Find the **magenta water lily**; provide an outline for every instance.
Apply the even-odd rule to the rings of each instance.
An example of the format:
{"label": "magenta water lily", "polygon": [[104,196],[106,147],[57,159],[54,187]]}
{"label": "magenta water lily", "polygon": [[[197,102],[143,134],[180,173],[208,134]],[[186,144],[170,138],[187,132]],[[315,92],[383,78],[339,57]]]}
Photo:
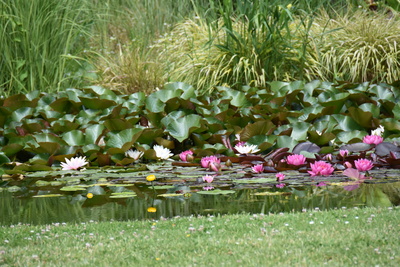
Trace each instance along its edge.
{"label": "magenta water lily", "polygon": [[331,164],[323,161],[316,161],[315,163],[311,163],[310,165],[311,167],[311,171],[307,171],[312,175],[310,176],[316,176],[321,175],[326,176],[331,175],[334,171],[334,169]]}

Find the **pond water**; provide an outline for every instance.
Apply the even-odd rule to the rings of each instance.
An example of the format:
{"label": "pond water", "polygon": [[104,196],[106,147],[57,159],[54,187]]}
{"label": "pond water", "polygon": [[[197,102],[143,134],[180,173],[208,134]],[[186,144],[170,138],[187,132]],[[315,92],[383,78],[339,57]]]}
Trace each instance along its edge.
{"label": "pond water", "polygon": [[111,183],[104,181],[100,184],[98,179],[89,179],[83,183],[55,185],[53,178],[48,181],[33,179],[24,183],[18,182],[18,188],[11,181],[7,187],[3,185],[0,195],[1,225],[8,225],[21,223],[37,224],[61,223],[95,221],[159,219],[161,217],[187,216],[244,213],[273,213],[299,211],[318,209],[323,210],[342,208],[373,206],[386,207],[400,204],[400,183],[395,180],[367,180],[362,183],[345,181],[340,182],[334,181],[315,181],[311,184],[300,184],[287,182],[283,189],[266,181],[272,177],[265,174],[263,178],[253,178],[241,183],[230,183],[226,180],[210,184],[216,187],[210,191],[209,184],[188,181],[171,184],[166,180],[152,184],[144,181],[137,181],[133,183]]}

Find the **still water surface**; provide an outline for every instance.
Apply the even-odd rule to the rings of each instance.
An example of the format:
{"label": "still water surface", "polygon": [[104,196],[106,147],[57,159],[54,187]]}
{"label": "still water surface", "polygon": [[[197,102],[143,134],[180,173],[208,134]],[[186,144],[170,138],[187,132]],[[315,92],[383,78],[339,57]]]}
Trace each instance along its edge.
{"label": "still water surface", "polygon": [[[182,185],[152,188],[149,184],[128,185],[123,188],[136,193],[132,196],[115,197],[115,188],[104,186],[92,186],[90,190],[65,192],[57,196],[47,197],[33,197],[29,195],[29,190],[14,192],[4,190],[0,192],[0,225],[8,225],[22,223],[34,224],[65,223],[93,221],[156,219],[162,217],[168,218],[178,216],[230,214],[241,213],[272,213],[300,211],[317,209],[324,210],[342,208],[373,206],[384,207],[400,205],[400,182],[393,182],[389,183],[365,183],[350,186],[336,185],[317,186],[311,185],[287,186],[283,188],[272,187],[253,187],[222,188],[212,191]],[[93,197],[88,196],[89,191],[94,192]],[[148,212],[150,206],[154,208],[149,210],[154,212]],[[41,188],[45,193],[46,188]]]}

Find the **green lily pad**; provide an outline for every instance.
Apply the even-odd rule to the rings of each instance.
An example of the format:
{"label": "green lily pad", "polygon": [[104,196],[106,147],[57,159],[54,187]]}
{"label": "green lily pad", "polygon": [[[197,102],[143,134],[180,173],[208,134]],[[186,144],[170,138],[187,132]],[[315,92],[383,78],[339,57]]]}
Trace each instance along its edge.
{"label": "green lily pad", "polygon": [[126,198],[135,197],[136,195],[136,193],[132,192],[116,192],[111,194],[110,198]]}
{"label": "green lily pad", "polygon": [[234,180],[231,182],[236,183],[242,184],[255,183],[266,183],[275,182],[276,180],[276,178],[257,178],[255,179],[240,179]]}
{"label": "green lily pad", "polygon": [[60,194],[45,194],[43,195],[36,195],[32,197],[36,198],[40,198],[55,197],[60,197],[64,195]]}
{"label": "green lily pad", "polygon": [[216,190],[202,191],[198,191],[197,194],[212,195],[216,195],[221,194],[225,195],[226,194],[232,194],[236,192],[237,191],[231,190],[222,190],[218,189]]}
{"label": "green lily pad", "polygon": [[86,188],[84,186],[80,185],[78,186],[66,186],[59,189],[62,191],[79,191],[86,190]]}

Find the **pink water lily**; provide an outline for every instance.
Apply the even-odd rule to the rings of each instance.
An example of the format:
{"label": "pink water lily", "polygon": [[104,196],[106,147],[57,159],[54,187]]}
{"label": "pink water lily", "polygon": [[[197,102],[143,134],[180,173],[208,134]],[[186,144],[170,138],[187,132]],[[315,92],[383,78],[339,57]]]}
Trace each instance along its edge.
{"label": "pink water lily", "polygon": [[331,164],[323,161],[316,161],[314,164],[310,163],[311,169],[312,170],[307,172],[311,174],[311,176],[323,175],[328,176],[326,175],[330,175],[333,173],[334,169]]}
{"label": "pink water lily", "polygon": [[208,175],[206,175],[202,177],[203,181],[208,183],[212,183],[213,179],[214,181],[214,176]]}
{"label": "pink water lily", "polygon": [[220,163],[220,159],[215,156],[207,156],[202,158],[200,163],[203,168],[210,168],[211,161],[212,162],[221,164]]}
{"label": "pink water lily", "polygon": [[70,159],[65,159],[66,163],[62,162],[61,164],[62,170],[77,170],[82,167],[88,164],[87,160],[86,162],[86,157],[82,157],[73,157]]}
{"label": "pink water lily", "polygon": [[264,171],[264,167],[263,164],[256,164],[258,165],[254,165],[252,168],[252,171],[255,173],[262,173]]}
{"label": "pink water lily", "polygon": [[188,160],[188,155],[189,157],[193,155],[193,152],[191,150],[187,150],[182,152],[179,155],[179,156],[181,160],[187,162]]}
{"label": "pink water lily", "polygon": [[378,135],[368,135],[363,138],[363,143],[369,144],[373,144],[377,145],[383,142],[383,137],[382,137]]}
{"label": "pink water lily", "polygon": [[298,154],[292,154],[294,155],[289,155],[286,160],[288,164],[295,165],[297,166],[305,164],[306,160],[306,157],[304,155]]}
{"label": "pink water lily", "polygon": [[349,151],[347,150],[340,150],[339,152],[340,156],[344,158],[345,157],[349,155]]}
{"label": "pink water lily", "polygon": [[358,171],[368,171],[372,169],[374,167],[373,162],[367,159],[359,159],[355,161],[354,160],[355,167],[356,167]]}
{"label": "pink water lily", "polygon": [[285,176],[283,173],[277,173],[276,175],[277,181],[281,181],[284,180]]}

